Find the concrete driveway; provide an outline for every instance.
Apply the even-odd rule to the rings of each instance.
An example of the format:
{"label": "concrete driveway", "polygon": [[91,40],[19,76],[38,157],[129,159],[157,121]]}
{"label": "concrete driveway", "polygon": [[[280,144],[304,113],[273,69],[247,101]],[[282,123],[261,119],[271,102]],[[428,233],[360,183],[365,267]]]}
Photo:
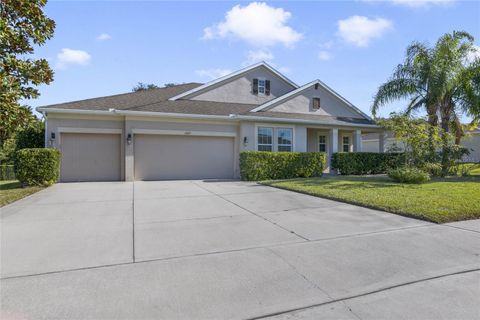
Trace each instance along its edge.
{"label": "concrete driveway", "polygon": [[1,209],[1,319],[120,319],[242,319],[268,317],[276,319],[478,319],[480,315],[480,220],[439,225],[250,183],[238,182],[166,181],[160,182],[59,184]]}

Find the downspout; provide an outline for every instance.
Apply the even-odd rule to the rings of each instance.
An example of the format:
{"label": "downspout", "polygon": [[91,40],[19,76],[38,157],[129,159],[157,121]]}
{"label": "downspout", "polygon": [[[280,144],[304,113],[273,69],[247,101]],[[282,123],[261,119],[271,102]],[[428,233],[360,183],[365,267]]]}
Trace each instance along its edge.
{"label": "downspout", "polygon": [[47,148],[48,146],[48,128],[47,123],[48,125],[47,118],[47,113],[44,111],[41,112],[41,113],[43,117],[44,121],[44,147]]}

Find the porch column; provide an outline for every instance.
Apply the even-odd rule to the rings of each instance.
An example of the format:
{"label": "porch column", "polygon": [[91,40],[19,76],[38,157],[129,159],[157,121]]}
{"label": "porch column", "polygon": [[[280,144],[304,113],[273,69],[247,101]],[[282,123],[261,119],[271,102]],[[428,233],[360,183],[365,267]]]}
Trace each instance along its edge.
{"label": "porch column", "polygon": [[334,153],[338,152],[338,129],[336,128],[332,129],[330,129],[329,134],[329,154],[330,156]]}
{"label": "porch column", "polygon": [[331,167],[331,165],[330,165],[333,154],[338,152],[338,129],[336,128],[332,128],[334,129],[330,129],[329,134],[328,153],[327,160],[327,164],[329,172],[332,173],[334,172]]}
{"label": "porch column", "polygon": [[384,153],[385,151],[385,147],[386,135],[387,134],[383,131],[379,133],[379,153]]}
{"label": "porch column", "polygon": [[353,151],[356,152],[361,152],[362,150],[362,143],[361,130],[355,130],[353,134]]}

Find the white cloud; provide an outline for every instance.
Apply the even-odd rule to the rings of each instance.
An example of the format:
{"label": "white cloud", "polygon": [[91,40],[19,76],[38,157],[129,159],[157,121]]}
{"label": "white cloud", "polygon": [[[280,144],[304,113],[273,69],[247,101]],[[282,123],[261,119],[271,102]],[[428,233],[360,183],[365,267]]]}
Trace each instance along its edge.
{"label": "white cloud", "polygon": [[104,41],[112,39],[110,38],[112,37],[108,34],[106,33],[102,33],[96,37],[96,40],[100,41]]}
{"label": "white cloud", "polygon": [[480,46],[473,45],[473,49],[467,56],[466,63],[471,63],[476,59],[480,59]]}
{"label": "white cloud", "polygon": [[85,51],[81,50],[76,50],[67,48],[63,48],[60,53],[57,54],[57,65],[56,63],[57,68],[64,68],[70,65],[78,64],[79,65],[84,65],[88,64],[91,59],[91,55]]}
{"label": "white cloud", "polygon": [[296,31],[291,27],[287,25],[287,21],[291,18],[291,13],[286,11],[282,8],[271,7],[265,3],[253,2],[245,6],[237,5],[225,14],[225,20],[219,23],[204,29],[203,39],[210,39],[237,38],[257,47],[266,47],[281,44],[287,47],[291,47],[303,37],[302,34]]}
{"label": "white cloud", "polygon": [[368,17],[355,15],[343,20],[338,20],[338,30],[337,34],[346,42],[359,47],[367,47],[372,40],[380,37],[387,31],[391,29],[393,24],[390,20],[382,18],[369,19]]}
{"label": "white cloud", "polygon": [[332,57],[331,53],[330,53],[327,51],[320,51],[318,55],[318,58],[323,61],[326,61],[331,59]]}
{"label": "white cloud", "polygon": [[449,5],[455,2],[455,0],[390,0],[393,4],[403,6],[414,8],[427,7],[433,5]]}
{"label": "white cloud", "polygon": [[222,77],[228,74],[232,73],[232,71],[228,69],[203,69],[199,70],[196,70],[195,73],[199,76],[208,78],[212,80],[215,79]]}
{"label": "white cloud", "polygon": [[274,58],[274,56],[272,52],[268,50],[265,49],[261,49],[256,51],[252,50],[248,51],[247,56],[247,58],[243,63],[244,66],[252,65],[252,64],[263,61],[267,62],[271,62]]}

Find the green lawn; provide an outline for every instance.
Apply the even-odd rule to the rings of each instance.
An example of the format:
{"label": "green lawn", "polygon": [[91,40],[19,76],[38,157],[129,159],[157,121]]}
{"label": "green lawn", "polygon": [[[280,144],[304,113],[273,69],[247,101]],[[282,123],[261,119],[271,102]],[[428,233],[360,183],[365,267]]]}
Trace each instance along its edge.
{"label": "green lawn", "polygon": [[43,187],[30,187],[22,188],[21,184],[17,181],[0,181],[0,207],[1,207],[18,200],[43,189]]}
{"label": "green lawn", "polygon": [[291,190],[359,205],[439,223],[480,218],[480,177],[451,177],[443,179],[434,179],[427,183],[418,185],[394,183],[387,176],[325,176],[320,178],[314,178],[268,181],[262,183],[275,187]]}

